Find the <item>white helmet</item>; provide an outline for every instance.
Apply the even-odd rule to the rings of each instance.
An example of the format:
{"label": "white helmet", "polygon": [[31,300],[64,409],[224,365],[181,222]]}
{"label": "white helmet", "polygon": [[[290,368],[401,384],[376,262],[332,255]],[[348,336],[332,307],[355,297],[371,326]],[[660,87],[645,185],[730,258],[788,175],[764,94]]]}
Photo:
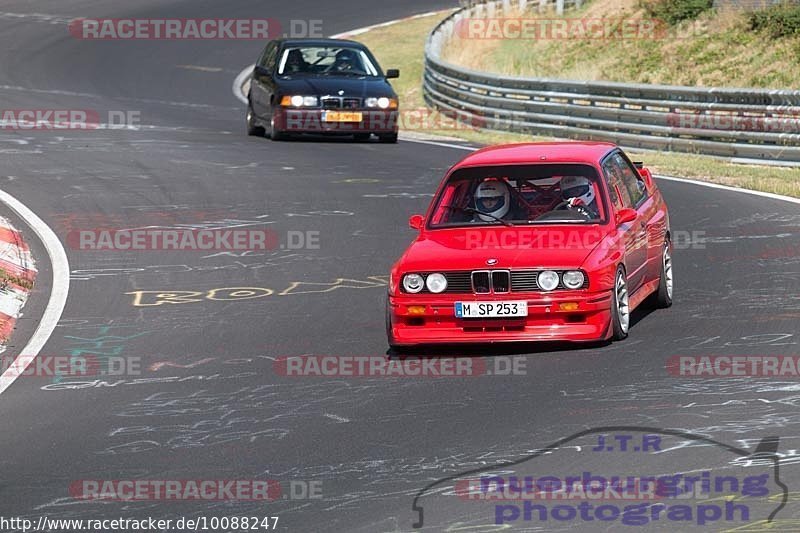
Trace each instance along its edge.
{"label": "white helmet", "polygon": [[[510,204],[510,193],[506,184],[502,181],[490,179],[482,182],[478,187],[475,194],[475,204],[478,211],[492,215],[497,218],[501,218],[509,212]],[[493,221],[495,218],[480,214],[478,214],[479,218],[484,221]]]}
{"label": "white helmet", "polygon": [[563,200],[570,202],[570,205],[578,204],[577,205],[589,206],[595,201],[595,193],[594,188],[591,182],[588,178],[580,176],[565,176],[560,183],[561,192]]}

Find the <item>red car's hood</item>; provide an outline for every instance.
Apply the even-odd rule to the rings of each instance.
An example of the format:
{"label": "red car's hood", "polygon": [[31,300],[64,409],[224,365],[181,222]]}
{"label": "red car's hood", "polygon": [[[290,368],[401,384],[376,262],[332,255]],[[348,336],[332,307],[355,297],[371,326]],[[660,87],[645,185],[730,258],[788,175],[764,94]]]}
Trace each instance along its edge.
{"label": "red car's hood", "polygon": [[[584,226],[535,226],[468,229],[463,228],[427,231],[411,244],[401,259],[400,266],[403,272],[428,272],[438,270],[469,270],[490,268],[578,268],[607,233],[607,229],[597,225]],[[497,259],[496,264],[487,264],[489,259]]]}

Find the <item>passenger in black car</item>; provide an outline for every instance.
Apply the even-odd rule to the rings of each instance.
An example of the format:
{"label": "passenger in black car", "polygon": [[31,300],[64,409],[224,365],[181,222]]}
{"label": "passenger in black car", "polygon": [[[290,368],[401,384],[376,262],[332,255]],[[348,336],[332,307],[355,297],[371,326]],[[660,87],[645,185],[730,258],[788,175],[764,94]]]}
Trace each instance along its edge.
{"label": "passenger in black car", "polygon": [[308,71],[308,64],[305,60],[301,50],[297,49],[294,49],[289,51],[286,64],[285,73],[300,73]]}

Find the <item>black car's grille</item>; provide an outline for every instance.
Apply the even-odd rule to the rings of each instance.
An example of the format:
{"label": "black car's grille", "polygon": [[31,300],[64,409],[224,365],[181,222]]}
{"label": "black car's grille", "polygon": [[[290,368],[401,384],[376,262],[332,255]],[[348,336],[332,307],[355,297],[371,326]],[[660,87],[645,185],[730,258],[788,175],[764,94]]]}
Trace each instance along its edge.
{"label": "black car's grille", "polygon": [[354,98],[348,97],[344,98],[338,97],[323,97],[321,100],[323,109],[357,109],[362,107],[362,100],[359,98]]}
{"label": "black car's grille", "polygon": [[[459,271],[443,272],[447,282],[445,293],[460,294],[502,294],[511,292],[516,293],[537,292],[541,290],[538,285],[538,275],[543,270],[518,270],[514,271],[504,270],[479,270],[477,271]],[[589,288],[588,276],[584,282],[582,289]],[[557,290],[563,290],[567,289],[560,281]],[[422,277],[426,278],[431,273],[422,273]]]}
{"label": "black car's grille", "polygon": [[341,103],[339,98],[322,98],[322,107],[326,109],[337,109],[341,107]]}

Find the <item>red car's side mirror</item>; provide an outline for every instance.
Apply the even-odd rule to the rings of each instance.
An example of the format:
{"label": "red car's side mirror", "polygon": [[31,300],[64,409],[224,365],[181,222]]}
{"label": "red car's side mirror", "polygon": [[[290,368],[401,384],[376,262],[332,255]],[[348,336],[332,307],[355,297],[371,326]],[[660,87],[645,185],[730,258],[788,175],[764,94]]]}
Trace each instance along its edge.
{"label": "red car's side mirror", "polygon": [[649,169],[645,167],[643,162],[634,162],[635,167],[644,181],[646,186],[648,190],[652,189],[653,183],[653,178],[652,173]]}
{"label": "red car's side mirror", "polygon": [[629,208],[623,208],[617,212],[616,217],[617,225],[628,223],[630,223],[636,220],[638,216],[636,210]]}
{"label": "red car's side mirror", "polygon": [[409,225],[411,229],[418,230],[422,230],[425,220],[423,215],[416,214],[409,217]]}

